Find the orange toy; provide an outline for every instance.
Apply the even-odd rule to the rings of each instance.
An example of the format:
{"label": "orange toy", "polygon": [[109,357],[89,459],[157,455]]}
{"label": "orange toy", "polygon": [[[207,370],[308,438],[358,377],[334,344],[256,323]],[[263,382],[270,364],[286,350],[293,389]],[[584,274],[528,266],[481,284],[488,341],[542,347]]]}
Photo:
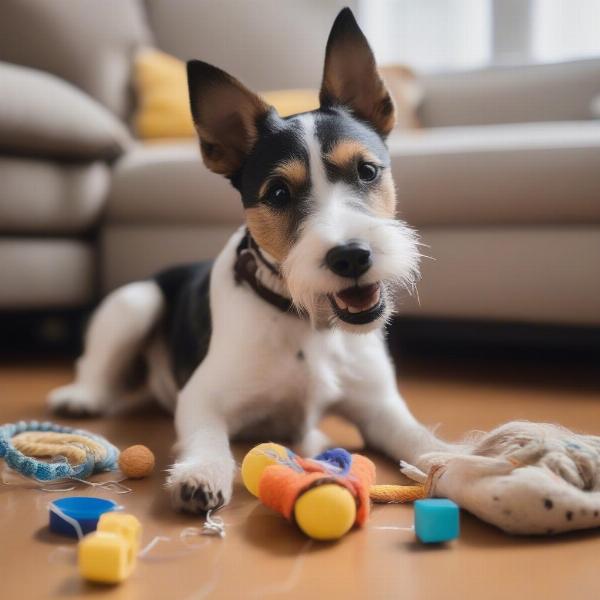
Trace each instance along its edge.
{"label": "orange toy", "polygon": [[375,466],[368,458],[339,449],[331,450],[320,455],[314,459],[301,458],[282,446],[269,443],[258,446],[247,454],[242,465],[242,476],[247,489],[256,496],[266,505],[297,524],[306,534],[315,539],[326,540],[338,539],[355,525],[362,526],[368,518],[370,509],[369,491],[375,480]]}

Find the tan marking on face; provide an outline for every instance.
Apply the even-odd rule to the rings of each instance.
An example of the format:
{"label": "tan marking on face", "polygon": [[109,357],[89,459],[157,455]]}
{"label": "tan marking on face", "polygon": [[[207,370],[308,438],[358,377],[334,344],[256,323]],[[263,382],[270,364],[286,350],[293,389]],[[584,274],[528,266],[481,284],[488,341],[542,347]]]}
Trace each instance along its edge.
{"label": "tan marking on face", "polygon": [[395,218],[396,214],[396,190],[390,170],[387,169],[382,172],[378,186],[369,195],[369,201],[376,215],[388,219]]}
{"label": "tan marking on face", "polygon": [[305,185],[308,180],[308,173],[306,164],[301,159],[289,159],[278,164],[273,171],[271,175],[261,186],[259,190],[259,195],[262,196],[266,193],[269,185],[274,177],[283,179],[289,184],[292,189],[298,189]]}
{"label": "tan marking on face", "polygon": [[351,166],[359,159],[368,162],[379,164],[378,160],[369,150],[365,145],[356,140],[341,140],[330,150],[325,159],[340,169],[344,169]]}
{"label": "tan marking on face", "polygon": [[288,254],[290,247],[290,240],[288,232],[289,222],[286,213],[278,213],[263,205],[259,205],[254,207],[245,209],[246,221],[251,234],[257,244],[272,256],[279,262],[283,262]]}
{"label": "tan marking on face", "polygon": [[[325,158],[329,162],[341,169],[345,169],[354,168],[355,163],[359,160],[379,164],[379,160],[371,153],[369,149],[360,142],[356,140],[340,140],[330,151]],[[389,169],[383,169],[380,180],[377,185],[369,194],[369,203],[375,214],[384,218],[394,218],[396,207],[396,196],[394,183]]]}

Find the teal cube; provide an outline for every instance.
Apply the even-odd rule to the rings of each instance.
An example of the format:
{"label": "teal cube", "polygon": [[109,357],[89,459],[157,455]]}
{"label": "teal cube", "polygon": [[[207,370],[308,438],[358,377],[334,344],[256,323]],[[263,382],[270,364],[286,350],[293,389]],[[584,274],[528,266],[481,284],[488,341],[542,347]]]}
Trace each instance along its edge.
{"label": "teal cube", "polygon": [[457,504],[448,499],[431,498],[427,499],[417,500],[414,505],[415,521],[415,532],[420,541],[424,543],[437,543],[449,541],[458,538],[460,529],[459,520],[459,508]]}

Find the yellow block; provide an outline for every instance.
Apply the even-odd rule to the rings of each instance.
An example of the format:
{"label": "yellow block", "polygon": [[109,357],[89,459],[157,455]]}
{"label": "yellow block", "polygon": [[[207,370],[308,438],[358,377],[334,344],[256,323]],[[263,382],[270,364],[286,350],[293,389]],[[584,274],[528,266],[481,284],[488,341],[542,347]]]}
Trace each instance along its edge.
{"label": "yellow block", "polygon": [[135,549],[128,539],[114,532],[102,531],[96,531],[85,536],[78,545],[78,565],[81,576],[87,580],[95,582],[112,584],[122,582],[131,574],[135,564]]}
{"label": "yellow block", "polygon": [[81,576],[90,581],[115,584],[126,579],[134,569],[141,539],[142,528],[138,519],[132,515],[118,512],[109,512],[101,515],[96,531],[89,534],[80,541],[78,547],[78,563]]}
{"label": "yellow block", "polygon": [[112,511],[111,512],[103,513],[100,517],[97,528],[98,531],[112,532],[122,536],[133,546],[135,555],[137,555],[140,546],[142,531],[142,525],[134,515]]}
{"label": "yellow block", "polygon": [[351,529],[356,519],[356,502],[351,493],[344,487],[334,484],[325,484],[313,488],[302,494],[295,503],[295,521],[304,533],[313,539],[326,541],[339,539]]}

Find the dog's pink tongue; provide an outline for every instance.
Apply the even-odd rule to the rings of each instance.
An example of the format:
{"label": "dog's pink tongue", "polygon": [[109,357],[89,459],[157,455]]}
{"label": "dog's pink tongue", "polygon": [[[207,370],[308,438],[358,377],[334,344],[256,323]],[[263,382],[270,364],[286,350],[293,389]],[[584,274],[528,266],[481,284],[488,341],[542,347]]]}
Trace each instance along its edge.
{"label": "dog's pink tongue", "polygon": [[365,286],[348,288],[337,293],[336,296],[347,305],[359,310],[365,310],[371,307],[377,302],[379,293],[379,284],[372,284]]}

